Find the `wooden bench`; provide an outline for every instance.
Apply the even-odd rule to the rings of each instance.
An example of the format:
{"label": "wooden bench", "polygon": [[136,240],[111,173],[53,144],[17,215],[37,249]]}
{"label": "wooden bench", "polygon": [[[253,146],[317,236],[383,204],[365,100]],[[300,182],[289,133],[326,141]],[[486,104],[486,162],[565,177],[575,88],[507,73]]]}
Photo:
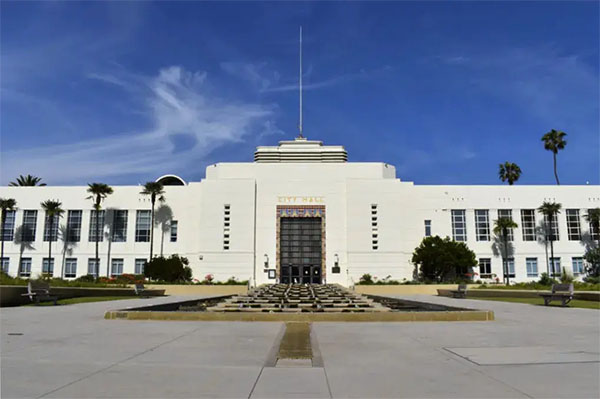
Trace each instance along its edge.
{"label": "wooden bench", "polygon": [[148,292],[147,292],[143,283],[136,283],[134,286],[134,290],[136,295],[140,297],[149,297]]}
{"label": "wooden bench", "polygon": [[467,284],[459,284],[457,290],[454,290],[450,291],[452,294],[453,298],[466,298],[467,290]]}
{"label": "wooden bench", "polygon": [[33,280],[28,282],[28,291],[26,294],[22,294],[22,296],[28,296],[32,302],[38,305],[42,301],[53,301],[56,306],[58,297],[50,295],[50,288],[49,283],[42,281]]}
{"label": "wooden bench", "polygon": [[551,293],[540,293],[539,296],[543,297],[545,306],[549,305],[552,300],[561,301],[563,307],[567,305],[573,298],[574,291],[573,284],[553,284]]}

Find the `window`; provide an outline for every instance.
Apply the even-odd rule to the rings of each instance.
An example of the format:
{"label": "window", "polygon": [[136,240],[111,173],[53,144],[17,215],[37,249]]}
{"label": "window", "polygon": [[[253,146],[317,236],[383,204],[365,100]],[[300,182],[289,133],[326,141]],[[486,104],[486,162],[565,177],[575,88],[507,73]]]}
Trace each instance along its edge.
{"label": "window", "polygon": [[568,239],[572,241],[579,241],[581,238],[581,231],[580,224],[579,209],[567,209],[566,212]]}
{"label": "window", "polygon": [[[510,209],[499,209],[498,212],[498,218],[506,218],[512,220],[512,210]],[[514,239],[513,228],[509,228],[511,229],[508,229],[508,241],[513,241]]]}
{"label": "window", "polygon": [[561,267],[561,262],[559,257],[554,257],[556,258],[550,258],[550,268],[551,276],[560,276],[562,272]]}
{"label": "window", "polygon": [[489,258],[480,258],[479,261],[480,277],[483,278],[490,278],[492,277],[491,264],[491,259]]}
{"label": "window", "polygon": [[523,241],[536,241],[535,210],[533,209],[522,209],[521,212],[521,223],[523,235]]}
{"label": "window", "polygon": [[127,238],[127,228],[128,210],[115,210],[113,218],[113,227],[112,242],[125,242]]}
{"label": "window", "polygon": [[475,210],[476,241],[490,241],[489,216],[489,210]]}
{"label": "window", "polygon": [[94,258],[89,258],[88,261],[88,269],[87,274],[96,277],[100,276],[99,275],[99,263],[101,263]]}
{"label": "window", "polygon": [[552,217],[552,223],[549,223],[549,219],[545,214],[544,217],[544,226],[549,240],[553,241],[557,241],[561,238],[559,237],[558,222],[558,216],[559,215],[555,214]]}
{"label": "window", "polygon": [[37,210],[25,210],[23,216],[22,231],[22,235],[21,237],[23,242],[34,242],[36,237]]}
{"label": "window", "polygon": [[14,231],[15,219],[16,211],[12,210],[5,211],[4,227],[1,234],[5,242],[13,240],[14,236]]}
{"label": "window", "polygon": [[112,259],[111,266],[111,276],[118,276],[122,274],[123,274],[123,263],[124,263],[122,258],[114,258],[116,259]]}
{"label": "window", "polygon": [[[225,204],[224,207],[224,216],[223,243],[223,250],[229,250],[230,248],[230,236],[229,238],[230,230],[230,215],[231,207],[229,204]],[[177,233],[176,230],[175,233]],[[177,224],[176,227],[177,229]],[[172,233],[171,236],[172,238]]]}
{"label": "window", "polygon": [[65,261],[65,278],[72,278],[76,277],[77,271],[77,259],[75,258],[67,258]]}
{"label": "window", "polygon": [[69,210],[67,220],[67,242],[79,242],[80,240],[81,232],[82,210]]}
{"label": "window", "polygon": [[452,222],[452,229],[453,239],[456,241],[466,241],[467,239],[465,210],[451,210]]}
{"label": "window", "polygon": [[537,258],[526,258],[526,263],[527,277],[537,277],[538,273]]}
{"label": "window", "polygon": [[173,220],[170,224],[170,242],[176,242],[177,240],[178,226],[178,222]]}
{"label": "window", "polygon": [[2,271],[3,272],[7,274],[9,273],[9,262],[10,258],[6,257],[2,257],[4,258],[0,258],[1,269]]}
{"label": "window", "polygon": [[98,215],[98,242],[102,242],[103,240],[104,220],[105,214],[104,210],[97,211],[93,209],[90,214],[89,233],[89,242],[96,242],[96,215]]}
{"label": "window", "polygon": [[46,214],[45,220],[44,235],[43,240],[46,241],[57,241],[59,222],[59,216],[55,214],[52,218],[52,231],[50,231],[50,225],[51,220],[47,213]]}
{"label": "window", "polygon": [[136,223],[135,242],[150,242],[151,224],[151,210],[138,210],[136,216]]}
{"label": "window", "polygon": [[139,259],[135,259],[135,271],[134,269],[135,274],[139,275],[144,274],[144,268],[146,263],[146,259],[138,258]]}
{"label": "window", "polygon": [[31,266],[32,262],[31,258],[22,258],[21,261],[20,266],[20,270],[19,275],[22,277],[29,277],[31,273]]}
{"label": "window", "polygon": [[[592,224],[593,223],[589,223],[590,239],[594,241],[596,241],[600,240],[600,231],[596,231],[596,230]],[[588,215],[591,210],[590,208],[588,211]]]}
{"label": "window", "polygon": [[378,250],[379,245],[378,244],[378,208],[377,204],[372,204],[371,207],[371,229],[372,233],[371,238],[372,250]]}
{"label": "window", "polygon": [[426,220],[424,221],[425,227],[425,237],[430,237],[431,235],[431,220]]}
{"label": "window", "polygon": [[54,264],[54,258],[43,258],[42,267],[42,274],[50,276],[53,276]]}
{"label": "window", "polygon": [[514,278],[515,276],[515,267],[514,258],[507,258],[506,261],[506,266],[508,271],[508,275],[510,278]]}
{"label": "window", "polygon": [[584,273],[584,265],[583,258],[581,257],[573,257],[572,260],[573,275],[576,276],[580,275]]}

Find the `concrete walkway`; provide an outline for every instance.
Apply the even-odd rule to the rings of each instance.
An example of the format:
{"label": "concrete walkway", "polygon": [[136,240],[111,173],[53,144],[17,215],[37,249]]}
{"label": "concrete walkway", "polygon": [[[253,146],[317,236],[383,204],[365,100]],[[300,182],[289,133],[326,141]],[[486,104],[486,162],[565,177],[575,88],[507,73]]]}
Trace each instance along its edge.
{"label": "concrete walkway", "polygon": [[268,367],[284,323],[206,322],[172,322],[103,320],[105,310],[189,299],[174,297],[79,304],[70,306],[5,308],[1,309],[1,398],[45,397],[91,398],[98,397],[139,398],[143,397],[302,398],[356,397],[409,398],[451,397],[455,398],[570,397],[592,398],[600,396],[600,312],[595,310],[550,308],[521,304],[421,296],[413,296],[408,299],[495,310],[496,322],[358,323],[314,323],[313,330],[324,367],[307,367],[306,363]]}

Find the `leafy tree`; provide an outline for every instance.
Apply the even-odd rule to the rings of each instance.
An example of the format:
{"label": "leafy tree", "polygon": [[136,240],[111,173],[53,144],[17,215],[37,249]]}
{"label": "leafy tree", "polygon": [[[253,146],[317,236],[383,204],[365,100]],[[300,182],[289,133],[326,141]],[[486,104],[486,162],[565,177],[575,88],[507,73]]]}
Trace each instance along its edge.
{"label": "leafy tree", "polygon": [[41,182],[42,178],[34,176],[28,174],[27,176],[20,175],[16,180],[15,182],[11,182],[10,181],[9,186],[46,186],[46,184]]}
{"label": "leafy tree", "polygon": [[469,249],[465,243],[451,240],[447,237],[443,239],[438,236],[424,238],[421,243],[415,250],[412,257],[412,263],[420,267],[419,276],[421,280],[440,282],[461,278],[472,271],[472,267],[476,266],[477,262],[475,253]]}
{"label": "leafy tree", "polygon": [[503,182],[508,181],[509,185],[513,185],[519,178],[521,174],[521,169],[517,164],[506,161],[504,164],[499,164],[499,177]]}
{"label": "leafy tree", "polygon": [[[102,201],[109,195],[113,193],[113,189],[109,185],[102,183],[92,183],[88,185],[87,193],[91,194],[86,199],[93,199],[93,207],[95,211],[95,259],[96,275],[99,276],[100,269],[99,252],[100,227],[99,218]],[[107,261],[107,276],[109,276],[108,259]]]}
{"label": "leafy tree", "polygon": [[176,255],[172,255],[168,258],[162,257],[163,256],[156,257],[147,262],[144,268],[144,275],[151,279],[171,282],[184,281],[190,281],[192,276],[191,270],[188,266],[189,262],[187,258]]}
{"label": "leafy tree", "polygon": [[600,246],[595,248],[590,248],[585,252],[584,258],[587,264],[586,271],[589,276],[594,277],[600,277]]}
{"label": "leafy tree", "polygon": [[508,238],[510,229],[516,228],[519,226],[510,218],[505,217],[501,217],[495,221],[494,232],[501,240],[503,248],[502,258],[503,264],[503,274],[507,285],[511,284],[510,283],[510,274],[507,266],[507,262],[509,249],[509,242]]}
{"label": "leafy tree", "polygon": [[45,210],[48,218],[49,228],[49,246],[48,265],[51,261],[51,254],[52,242],[58,238],[53,235],[54,227],[54,222],[58,220],[65,211],[61,208],[62,204],[59,200],[48,200],[41,203],[41,207]]}
{"label": "leafy tree", "polygon": [[592,240],[595,234],[598,241],[598,247],[600,247],[600,208],[595,208],[593,209],[589,209],[586,215],[584,215],[585,220],[589,223],[592,230],[593,230],[594,235],[592,235]]}
{"label": "leafy tree", "polygon": [[[560,213],[561,203],[549,202],[544,201],[542,205],[538,209],[539,212],[546,216],[547,220],[545,228],[546,241],[550,242],[551,256],[551,261],[553,264],[554,260],[553,243],[556,238],[554,234],[553,223],[554,218]],[[547,264],[548,274],[551,274],[549,266]]]}
{"label": "leafy tree", "polygon": [[557,172],[557,155],[558,151],[564,149],[567,143],[567,141],[563,138],[567,135],[565,132],[552,129],[551,131],[543,135],[541,139],[544,143],[544,148],[549,151],[553,152],[554,169],[554,173],[556,180],[558,186],[560,184]]}
{"label": "leafy tree", "polygon": [[147,182],[144,186],[144,188],[141,193],[141,194],[150,196],[151,200],[151,217],[150,240],[150,261],[153,257],[153,244],[155,212],[155,204],[157,199],[161,203],[165,201],[164,195],[163,184],[159,182]]}
{"label": "leafy tree", "polygon": [[11,211],[16,209],[16,200],[11,198],[3,199],[5,198],[0,198],[1,219],[0,224],[0,239],[1,243],[0,258],[0,263],[4,256],[4,236],[5,226],[6,212]]}

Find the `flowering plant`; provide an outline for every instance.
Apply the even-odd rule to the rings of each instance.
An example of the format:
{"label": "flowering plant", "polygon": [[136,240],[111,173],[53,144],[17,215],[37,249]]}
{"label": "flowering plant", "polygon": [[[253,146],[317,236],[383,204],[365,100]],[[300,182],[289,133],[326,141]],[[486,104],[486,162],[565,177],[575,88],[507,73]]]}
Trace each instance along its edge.
{"label": "flowering plant", "polygon": [[207,274],[204,279],[207,283],[211,283],[214,279],[214,276],[211,274]]}

